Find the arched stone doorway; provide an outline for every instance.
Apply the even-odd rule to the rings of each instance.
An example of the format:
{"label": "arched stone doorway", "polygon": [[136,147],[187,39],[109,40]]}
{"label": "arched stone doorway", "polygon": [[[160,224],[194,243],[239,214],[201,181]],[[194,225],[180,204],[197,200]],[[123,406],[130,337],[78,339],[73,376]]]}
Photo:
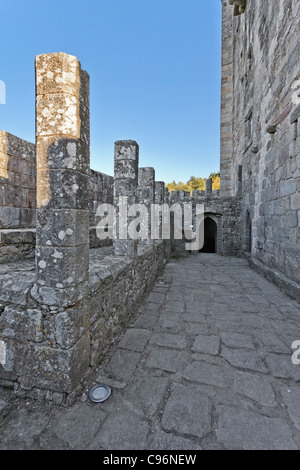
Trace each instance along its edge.
{"label": "arched stone doorway", "polygon": [[204,220],[204,243],[203,247],[200,251],[200,252],[205,253],[217,253],[218,241],[218,225],[216,221],[210,216],[206,216]]}

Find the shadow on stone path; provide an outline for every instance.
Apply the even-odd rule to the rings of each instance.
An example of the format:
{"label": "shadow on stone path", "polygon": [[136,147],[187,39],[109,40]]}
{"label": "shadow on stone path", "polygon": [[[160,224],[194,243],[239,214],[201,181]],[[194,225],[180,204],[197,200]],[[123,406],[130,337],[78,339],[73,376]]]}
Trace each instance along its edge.
{"label": "shadow on stone path", "polygon": [[228,449],[300,449],[300,365],[293,365],[291,344],[295,340],[300,340],[300,305],[252,270],[244,260],[208,254],[198,254],[171,261],[166,266],[162,277],[166,284],[156,284],[139,310],[138,314],[117,345],[112,347],[108,359],[99,370],[94,383],[104,382],[112,387],[112,396],[102,404],[92,404],[85,395],[70,409],[48,404],[42,408],[31,400],[18,400],[16,406],[10,401],[8,392],[0,396],[0,449],[42,449],[167,450]]}

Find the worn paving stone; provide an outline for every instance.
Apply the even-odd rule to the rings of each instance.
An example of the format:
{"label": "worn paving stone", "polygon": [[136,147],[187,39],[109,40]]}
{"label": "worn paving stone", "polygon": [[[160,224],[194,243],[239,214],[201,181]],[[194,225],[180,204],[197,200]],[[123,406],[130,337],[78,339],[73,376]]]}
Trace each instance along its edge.
{"label": "worn paving stone", "polygon": [[255,347],[250,336],[242,333],[238,333],[230,331],[226,332],[222,332],[221,335],[221,341],[227,346],[233,348],[239,348],[250,349],[254,350],[256,348]]}
{"label": "worn paving stone", "polygon": [[235,408],[221,405],[216,408],[216,413],[218,417],[218,422],[216,434],[218,441],[224,445],[227,450],[296,450],[297,446],[293,438],[291,430],[283,420],[278,418],[271,418],[248,411],[240,410]]}
{"label": "worn paving stone", "polygon": [[184,315],[182,316],[184,321],[198,323],[206,324],[207,322],[207,317],[203,314],[198,312],[194,312],[188,311],[182,314]]}
{"label": "worn paving stone", "polygon": [[117,380],[121,381],[125,380],[129,380],[133,373],[140,359],[140,354],[133,351],[129,351],[124,349],[117,349],[111,359],[106,368],[106,372],[110,375]]}
{"label": "worn paving stone", "polygon": [[288,354],[290,351],[288,347],[280,340],[276,334],[271,331],[269,331],[259,330],[255,332],[255,339],[260,346],[262,348],[267,351],[272,352],[284,353]]}
{"label": "worn paving stone", "polygon": [[182,375],[184,379],[194,382],[205,383],[203,384],[214,385],[220,387],[225,387],[225,376],[222,367],[213,364],[205,363],[200,361],[196,361],[187,366],[184,370]]}
{"label": "worn paving stone", "polygon": [[150,330],[154,329],[157,327],[158,319],[158,315],[151,312],[146,312],[148,313],[141,314],[136,320],[134,324],[135,327],[138,328]]}
{"label": "worn paving stone", "polygon": [[0,412],[6,407],[8,403],[6,401],[2,400],[0,400]]}
{"label": "worn paving stone", "polygon": [[265,326],[265,321],[263,317],[259,315],[251,313],[245,313],[242,317],[242,321],[244,326],[248,329],[248,328],[253,329],[253,328],[258,329],[263,329],[266,325]]}
{"label": "worn paving stone", "polygon": [[168,385],[168,379],[164,378],[154,377],[139,377],[132,381],[129,385],[124,393],[123,397],[130,408],[130,406],[136,411],[140,411],[146,416],[152,416],[157,410],[166,392]]}
{"label": "worn paving stone", "polygon": [[184,451],[189,450],[202,450],[202,447],[191,440],[169,433],[160,430],[158,431],[154,431],[149,440],[147,447],[148,450],[166,450],[164,449],[173,450],[180,450]]}
{"label": "worn paving stone", "polygon": [[273,407],[277,405],[277,404],[273,390],[270,384],[266,379],[261,376],[250,373],[236,371],[234,374],[234,390],[238,393],[247,397],[261,405]]}
{"label": "worn paving stone", "polygon": [[[202,297],[201,301],[195,302],[188,302],[187,305],[186,312],[192,314],[205,315],[207,314],[208,306],[209,305]],[[199,290],[198,293],[199,295]]]}
{"label": "worn paving stone", "polygon": [[225,331],[231,331],[243,333],[245,332],[245,329],[241,322],[241,320],[237,321],[231,320],[216,320],[218,321],[214,321],[214,326],[218,331],[220,334]]}
{"label": "worn paving stone", "polygon": [[184,311],[184,303],[180,301],[176,301],[170,300],[168,302],[168,309],[177,311],[182,312]]}
{"label": "worn paving stone", "polygon": [[164,371],[171,372],[175,373],[179,367],[181,363],[181,358],[179,350],[171,350],[159,348],[160,349],[153,349],[150,353],[146,362],[146,367],[155,369],[159,369]]}
{"label": "worn paving stone", "polygon": [[[26,404],[11,411],[12,406],[6,394],[0,394],[1,449],[92,449],[116,450],[147,449],[160,450],[227,449],[294,449],[300,446],[299,384],[300,378],[300,366],[292,363],[292,341],[298,339],[300,311],[299,305],[249,268],[245,261],[204,254],[178,260],[171,267],[167,264],[163,278],[168,280],[168,288],[163,291],[154,287],[151,298],[140,306],[132,329],[132,322],[107,365],[100,365],[91,383],[106,383],[112,387],[112,396],[100,406],[89,403],[86,393],[67,410],[57,405],[46,415]],[[265,296],[268,302],[260,301],[256,296]],[[219,355],[219,343],[222,348]]]}
{"label": "worn paving stone", "polygon": [[21,408],[12,411],[5,423],[1,423],[1,429],[0,450],[29,450],[33,448],[36,440],[49,423],[49,417],[37,411],[34,412],[29,409]]}
{"label": "worn paving stone", "polygon": [[154,333],[151,337],[150,344],[152,344],[169,348],[179,349],[181,350],[186,348],[186,340],[185,336],[166,333]]}
{"label": "worn paving stone", "polygon": [[268,371],[266,367],[259,356],[256,351],[247,350],[241,349],[230,349],[226,347],[223,347],[221,353],[222,357],[228,361],[232,366],[242,369],[247,369],[255,371],[268,373]]}
{"label": "worn paving stone", "polygon": [[295,427],[299,430],[300,430],[300,409],[299,405],[300,401],[300,390],[298,387],[292,386],[294,387],[282,387],[280,391],[284,402],[287,407],[288,413]]}
{"label": "worn paving stone", "polygon": [[265,361],[272,375],[275,377],[287,379],[293,379],[300,382],[300,371],[299,366],[292,363],[292,355],[273,354],[269,353],[265,358]]}
{"label": "worn paving stone", "polygon": [[124,408],[120,408],[115,410],[105,422],[101,428],[101,430],[90,445],[90,449],[119,450],[141,450],[146,449],[147,438],[150,430],[149,424],[144,420],[138,417],[131,412]]}
{"label": "worn paving stone", "polygon": [[197,437],[199,438],[203,437],[211,431],[211,403],[208,398],[198,393],[197,390],[184,386],[180,384],[176,384],[165,406],[161,422],[164,430]]}
{"label": "worn paving stone", "polygon": [[209,335],[211,336],[205,335],[200,335],[196,337],[192,346],[192,351],[206,354],[217,355],[219,352],[220,340],[219,336]]}
{"label": "worn paving stone", "polygon": [[149,340],[150,334],[148,330],[144,329],[139,329],[135,328],[137,329],[128,329],[119,344],[120,349],[121,348],[128,349],[130,350],[139,352],[143,351]]}
{"label": "worn paving stone", "polygon": [[161,331],[161,330],[165,330],[168,332],[174,333],[175,334],[179,333],[180,329],[179,324],[179,317],[178,313],[169,314],[167,313],[163,313],[159,318],[159,320],[157,324],[157,329]]}
{"label": "worn paving stone", "polygon": [[196,336],[197,335],[201,334],[208,335],[210,331],[210,326],[207,324],[201,324],[189,322],[190,323],[185,323],[183,326],[183,331],[188,335]]}
{"label": "worn paving stone", "polygon": [[106,415],[99,407],[93,406],[87,406],[83,404],[78,404],[72,408],[54,421],[50,427],[49,432],[54,434],[62,441],[68,444],[69,448],[75,450],[85,449],[90,443],[96,435],[105,419]]}
{"label": "worn paving stone", "polygon": [[164,293],[152,292],[151,292],[147,298],[146,301],[147,303],[162,304],[165,300],[165,295]]}

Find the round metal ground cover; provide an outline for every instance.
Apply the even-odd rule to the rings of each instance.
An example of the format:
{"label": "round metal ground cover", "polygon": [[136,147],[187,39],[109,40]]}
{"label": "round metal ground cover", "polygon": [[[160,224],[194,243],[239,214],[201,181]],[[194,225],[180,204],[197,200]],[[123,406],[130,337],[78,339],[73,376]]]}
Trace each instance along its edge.
{"label": "round metal ground cover", "polygon": [[99,403],[104,401],[110,396],[111,392],[111,390],[109,386],[103,384],[100,384],[93,386],[89,393],[89,398],[92,402]]}

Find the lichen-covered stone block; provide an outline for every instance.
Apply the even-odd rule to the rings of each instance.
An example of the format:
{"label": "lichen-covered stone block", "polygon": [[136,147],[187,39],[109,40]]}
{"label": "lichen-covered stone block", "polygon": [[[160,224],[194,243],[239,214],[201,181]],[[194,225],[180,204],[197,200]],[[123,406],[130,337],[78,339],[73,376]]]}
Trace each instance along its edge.
{"label": "lichen-covered stone block", "polygon": [[89,245],[81,245],[83,246],[65,247],[66,246],[58,247],[37,247],[36,258],[38,280],[38,284],[42,286],[55,287],[60,289],[67,288],[80,284],[88,279],[89,255]]}
{"label": "lichen-covered stone block", "polygon": [[72,393],[80,381],[86,374],[88,369],[90,356],[90,342],[89,335],[87,332],[72,348],[64,349],[55,348],[46,345],[30,344],[25,353],[23,366],[20,372],[20,379],[22,386],[29,389],[38,388],[46,390],[48,389],[62,393]]}

